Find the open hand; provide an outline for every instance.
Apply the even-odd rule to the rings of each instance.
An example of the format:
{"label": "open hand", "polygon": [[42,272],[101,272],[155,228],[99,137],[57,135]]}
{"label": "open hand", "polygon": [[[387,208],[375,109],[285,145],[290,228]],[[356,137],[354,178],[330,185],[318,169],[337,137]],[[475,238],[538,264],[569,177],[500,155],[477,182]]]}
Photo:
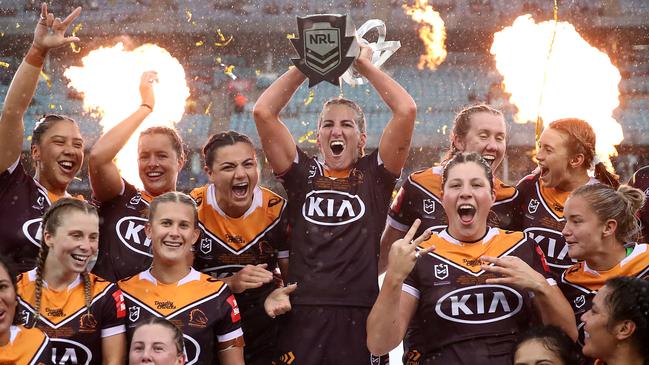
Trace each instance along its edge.
{"label": "open hand", "polygon": [[481,264],[481,268],[485,271],[502,275],[498,278],[492,278],[485,280],[489,284],[503,284],[516,287],[525,290],[535,291],[541,286],[547,283],[544,277],[539,273],[533,269],[525,262],[519,258],[514,256],[506,256],[499,258],[483,256],[481,260],[494,265]]}
{"label": "open hand", "polygon": [[290,294],[297,289],[297,284],[290,284],[288,286],[276,289],[268,295],[264,302],[264,308],[267,314],[272,318],[285,313],[291,310]]}
{"label": "open hand", "polygon": [[240,293],[246,290],[251,289],[258,288],[265,284],[269,283],[273,281],[273,274],[267,270],[267,264],[261,264],[257,265],[247,265],[232,276],[228,285],[229,285],[233,293]]}

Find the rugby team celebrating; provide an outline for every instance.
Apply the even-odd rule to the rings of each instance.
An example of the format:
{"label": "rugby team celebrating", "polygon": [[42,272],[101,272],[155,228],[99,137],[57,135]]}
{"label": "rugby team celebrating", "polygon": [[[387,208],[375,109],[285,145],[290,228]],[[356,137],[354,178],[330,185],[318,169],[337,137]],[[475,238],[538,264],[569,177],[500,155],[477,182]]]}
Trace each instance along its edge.
{"label": "rugby team celebrating", "polygon": [[[404,342],[403,364],[525,364],[536,340],[557,353],[557,363],[646,364],[649,356],[649,249],[641,234],[648,238],[649,218],[644,192],[649,186],[649,168],[641,169],[624,185],[595,156],[595,133],[587,122],[575,118],[551,121],[538,141],[538,168],[513,187],[495,176],[506,152],[507,128],[503,114],[489,105],[471,105],[458,113],[453,124],[449,150],[444,160],[409,175],[393,199],[393,192],[408,156],[416,115],[416,103],[398,83],[371,63],[371,50],[364,45],[353,67],[369,82],[392,113],[375,151],[365,154],[367,121],[358,103],[341,97],[326,101],[318,118],[317,140],[321,161],[302,151],[279,116],[307,77],[294,67],[277,79],[258,99],[252,112],[265,156],[287,194],[286,199],[259,184],[258,160],[250,137],[232,130],[209,136],[202,151],[209,183],[186,194],[176,191],[177,177],[185,162],[183,142],[174,129],[151,126],[138,136],[137,163],[143,190],[123,179],[113,159],[155,107],[156,72],[144,72],[140,81],[141,107],[96,140],[87,159],[93,201],[71,196],[66,190],[84,162],[84,139],[76,122],[68,116],[50,114],[39,120],[31,135],[31,156],[36,175],[28,176],[20,161],[24,135],[23,117],[32,99],[46,54],[79,39],[65,36],[70,25],[81,13],[80,7],[61,21],[43,5],[32,43],[7,92],[0,122],[0,364],[300,364],[388,364],[388,352]],[[561,356],[568,348],[577,349],[574,357]],[[140,245],[134,247],[123,238],[127,234]],[[377,277],[385,272],[380,290]]]}

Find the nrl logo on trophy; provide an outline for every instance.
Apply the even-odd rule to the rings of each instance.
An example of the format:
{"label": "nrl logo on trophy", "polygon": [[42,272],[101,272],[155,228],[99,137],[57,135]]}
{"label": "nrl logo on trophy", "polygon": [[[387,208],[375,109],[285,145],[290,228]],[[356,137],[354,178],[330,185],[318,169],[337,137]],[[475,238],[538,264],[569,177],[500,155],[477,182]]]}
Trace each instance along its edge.
{"label": "nrl logo on trophy", "polygon": [[309,88],[323,81],[327,81],[335,85],[339,85],[339,79],[351,65],[360,50],[356,40],[356,32],[349,16],[345,15],[325,14],[327,15],[313,15],[297,18],[298,28],[298,38],[290,39],[300,58],[291,59],[296,67],[309,78]]}

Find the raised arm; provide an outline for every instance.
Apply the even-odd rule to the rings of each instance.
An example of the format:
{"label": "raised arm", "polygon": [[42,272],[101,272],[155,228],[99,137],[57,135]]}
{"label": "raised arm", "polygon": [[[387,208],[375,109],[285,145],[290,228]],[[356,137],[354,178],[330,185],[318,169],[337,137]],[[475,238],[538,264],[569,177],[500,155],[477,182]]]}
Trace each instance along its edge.
{"label": "raised arm", "polygon": [[6,96],[4,105],[0,119],[0,146],[2,146],[0,154],[0,171],[4,171],[17,160],[21,152],[24,133],[23,117],[35,93],[40,72],[49,49],[57,48],[79,40],[77,37],[65,37],[65,32],[67,28],[79,15],[81,11],[80,7],[76,9],[66,17],[63,21],[47,11],[47,5],[42,3],[40,19],[35,29],[33,42],[28,52],[14,76]]}
{"label": "raised arm", "polygon": [[288,103],[296,91],[306,78],[296,67],[293,67],[270,85],[258,99],[253,110],[253,114],[264,152],[274,172],[278,174],[282,174],[290,168],[295,158],[297,152],[295,142],[289,130],[280,119],[279,115],[281,111]]}
{"label": "raised arm", "polygon": [[114,162],[115,157],[128,141],[131,136],[137,129],[148,115],[152,112],[155,102],[153,86],[157,79],[157,72],[149,71],[142,74],[140,82],[140,92],[142,104],[135,112],[101,136],[97,141],[91,150],[89,158],[89,173],[93,197],[100,201],[107,201],[121,194],[123,187],[123,183],[118,169]]}
{"label": "raised arm", "polygon": [[416,104],[408,92],[389,76],[373,65],[370,58],[371,50],[368,46],[362,46],[361,56],[355,61],[354,66],[359,73],[366,77],[386,104],[391,110],[393,115],[384,130],[379,143],[379,153],[386,169],[395,175],[400,175],[407,158],[410,146],[416,115]]}
{"label": "raised arm", "polygon": [[[370,352],[376,355],[383,355],[396,347],[402,340],[412,317],[416,311],[418,303],[418,299],[411,295],[402,291],[402,285],[414,267],[417,260],[416,249],[419,243],[423,242],[430,235],[422,235],[413,241],[413,238],[420,224],[418,218],[405,236],[393,243],[390,249],[387,271],[378,297],[372,308],[367,321],[367,345]],[[435,246],[420,251],[420,256],[433,250]]]}

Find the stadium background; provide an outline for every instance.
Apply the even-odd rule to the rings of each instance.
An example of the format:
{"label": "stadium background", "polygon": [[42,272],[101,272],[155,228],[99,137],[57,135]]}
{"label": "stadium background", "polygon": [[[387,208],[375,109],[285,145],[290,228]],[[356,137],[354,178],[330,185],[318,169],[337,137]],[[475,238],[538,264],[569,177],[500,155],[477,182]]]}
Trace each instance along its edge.
{"label": "stadium background", "polygon": [[[256,98],[271,82],[288,68],[294,52],[286,35],[296,32],[295,16],[316,13],[349,13],[357,27],[372,17],[385,20],[388,30],[387,40],[400,40],[403,46],[382,67],[408,90],[418,104],[417,123],[411,152],[405,173],[438,162],[448,147],[449,131],[455,113],[469,103],[484,101],[504,110],[510,129],[507,156],[498,174],[512,184],[533,168],[534,126],[513,123],[515,107],[509,103],[500,85],[501,80],[489,51],[494,34],[522,14],[531,13],[536,21],[551,20],[553,2],[549,0],[444,0],[431,2],[446,23],[448,56],[436,71],[418,70],[416,66],[423,47],[417,36],[417,26],[402,9],[402,0],[353,0],[349,1],[207,0],[52,0],[50,7],[55,14],[63,14],[78,6],[83,6],[80,54],[67,48],[53,52],[45,68],[52,86],[42,78],[35,97],[25,117],[26,133],[22,150],[28,155],[31,131],[39,116],[45,113],[64,113],[79,121],[88,150],[102,132],[97,120],[83,112],[81,95],[66,87],[63,69],[79,64],[84,55],[100,46],[113,46],[118,40],[133,48],[150,41],[166,48],[184,66],[191,95],[186,104],[186,113],[177,125],[186,143],[189,159],[179,178],[179,190],[186,190],[206,182],[199,150],[210,133],[230,129],[241,131],[258,140],[251,112]],[[622,75],[620,105],[613,115],[622,125],[625,137],[613,162],[617,172],[626,180],[636,168],[649,163],[649,11],[649,0],[565,0],[558,2],[560,20],[571,22],[589,43],[607,53]],[[12,77],[31,41],[39,2],[34,0],[0,0],[0,92],[3,100]],[[337,87],[323,83],[315,87],[314,100],[308,104],[309,92],[304,83],[281,116],[303,148],[318,153],[313,141],[319,109],[325,100],[340,93]],[[367,116],[368,149],[375,148],[390,113],[371,87],[343,85],[343,94],[361,104]],[[198,46],[202,40],[216,38],[219,31],[233,40],[225,47]],[[280,190],[259,150],[263,184]],[[88,195],[86,166],[70,189]],[[235,65],[236,81],[225,74],[223,65]]]}

